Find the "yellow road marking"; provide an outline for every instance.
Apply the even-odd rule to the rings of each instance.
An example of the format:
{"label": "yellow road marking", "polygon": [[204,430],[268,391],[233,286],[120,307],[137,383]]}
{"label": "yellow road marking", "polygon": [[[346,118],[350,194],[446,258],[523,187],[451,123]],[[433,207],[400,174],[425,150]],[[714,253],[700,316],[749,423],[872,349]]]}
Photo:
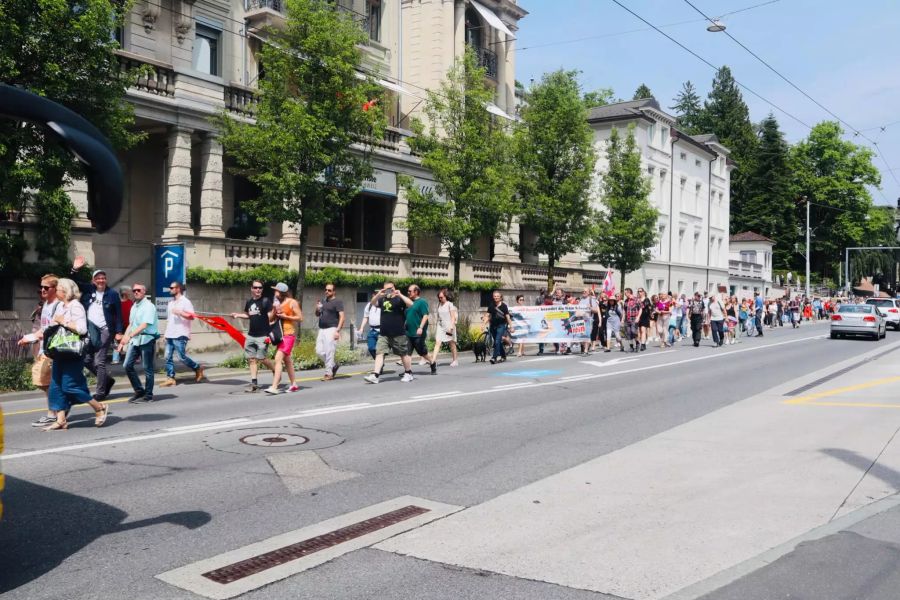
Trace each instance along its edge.
{"label": "yellow road marking", "polygon": [[[4,416],[9,416],[25,414],[29,414],[42,412],[47,413],[47,408],[37,408],[15,411],[3,411]],[[362,371],[360,372],[342,373],[337,375],[335,379],[348,378],[354,376],[367,374],[372,371]],[[298,382],[321,381],[323,376],[297,378],[296,381]],[[104,403],[109,404],[115,404],[127,402],[127,398],[112,400],[105,400]],[[226,378],[235,375],[234,373],[224,373],[210,380],[212,382],[219,378]],[[75,405],[73,410],[79,406]]]}
{"label": "yellow road marking", "polygon": [[819,399],[859,390],[866,389],[900,381],[900,376],[896,376],[873,380],[868,382],[854,385],[841,387],[791,399],[784,401],[785,404],[800,405],[831,406],[861,407],[874,408],[900,408],[900,404],[872,403],[836,402],[832,401],[822,402],[818,401]]}

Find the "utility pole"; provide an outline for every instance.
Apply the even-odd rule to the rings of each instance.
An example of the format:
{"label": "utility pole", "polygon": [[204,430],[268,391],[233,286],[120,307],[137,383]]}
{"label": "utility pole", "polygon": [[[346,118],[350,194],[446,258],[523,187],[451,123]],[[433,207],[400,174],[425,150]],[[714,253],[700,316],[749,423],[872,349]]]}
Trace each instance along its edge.
{"label": "utility pole", "polygon": [[803,196],[803,199],[806,203],[806,266],[806,278],[805,282],[806,298],[810,299],[810,204],[807,196]]}

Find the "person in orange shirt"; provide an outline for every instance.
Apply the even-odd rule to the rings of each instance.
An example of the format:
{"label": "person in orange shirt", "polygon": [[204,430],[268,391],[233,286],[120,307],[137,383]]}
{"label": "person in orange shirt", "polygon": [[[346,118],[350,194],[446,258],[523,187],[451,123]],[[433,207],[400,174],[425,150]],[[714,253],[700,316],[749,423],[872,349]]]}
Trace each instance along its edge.
{"label": "person in orange shirt", "polygon": [[292,359],[292,351],[295,344],[299,324],[303,319],[301,309],[298,302],[293,297],[287,284],[279,282],[274,286],[275,298],[275,318],[280,320],[283,332],[282,339],[276,350],[275,359],[273,381],[270,387],[263,391],[272,395],[282,393],[279,388],[282,372],[286,365],[290,385],[287,391],[292,392],[298,391],[299,387],[296,383],[295,372]]}

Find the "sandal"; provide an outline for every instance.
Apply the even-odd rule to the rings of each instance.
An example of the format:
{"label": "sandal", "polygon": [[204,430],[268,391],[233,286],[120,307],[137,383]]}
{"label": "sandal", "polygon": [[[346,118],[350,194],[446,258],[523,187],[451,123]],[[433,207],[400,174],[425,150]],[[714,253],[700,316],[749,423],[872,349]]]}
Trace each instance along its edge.
{"label": "sandal", "polygon": [[103,407],[101,411],[95,411],[95,427],[102,427],[105,423],[107,419],[109,412],[109,408],[107,404],[102,404]]}
{"label": "sandal", "polygon": [[68,428],[68,422],[61,423],[57,421],[50,425],[42,428],[42,431],[67,430]]}

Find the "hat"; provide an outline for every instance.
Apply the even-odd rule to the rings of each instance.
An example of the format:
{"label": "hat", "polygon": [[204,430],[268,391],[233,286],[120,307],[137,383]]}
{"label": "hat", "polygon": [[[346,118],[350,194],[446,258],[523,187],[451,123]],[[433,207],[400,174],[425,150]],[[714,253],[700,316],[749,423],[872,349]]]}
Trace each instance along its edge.
{"label": "hat", "polygon": [[289,291],[287,284],[280,282],[274,286],[274,289],[280,292],[285,293]]}
{"label": "hat", "polygon": [[100,269],[96,269],[98,270],[93,271],[92,275],[92,279],[98,275],[98,274],[102,274],[106,275],[106,274],[105,270]]}

